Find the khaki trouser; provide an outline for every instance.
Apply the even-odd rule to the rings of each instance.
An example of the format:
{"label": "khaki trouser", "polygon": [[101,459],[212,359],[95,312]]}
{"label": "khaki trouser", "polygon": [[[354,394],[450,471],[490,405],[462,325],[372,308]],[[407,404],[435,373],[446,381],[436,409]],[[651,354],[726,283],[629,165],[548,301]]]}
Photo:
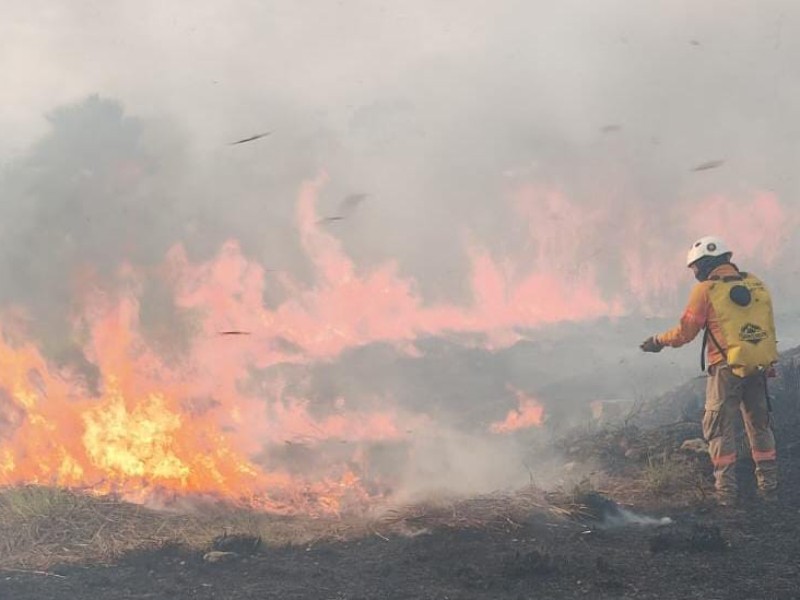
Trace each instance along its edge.
{"label": "khaki trouser", "polygon": [[735,420],[740,410],[754,461],[756,480],[760,490],[768,492],[777,489],[776,447],[767,404],[765,379],[763,375],[755,375],[743,378],[734,375],[726,364],[720,363],[709,368],[710,375],[707,381],[705,412],[703,420],[703,434],[709,445],[709,453],[714,469],[715,484],[718,494],[735,496],[737,489],[735,470],[737,455]]}

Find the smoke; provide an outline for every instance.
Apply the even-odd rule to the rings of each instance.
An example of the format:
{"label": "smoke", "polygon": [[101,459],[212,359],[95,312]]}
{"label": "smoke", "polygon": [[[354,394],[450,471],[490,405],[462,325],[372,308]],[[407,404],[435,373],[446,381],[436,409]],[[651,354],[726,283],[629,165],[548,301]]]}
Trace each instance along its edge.
{"label": "smoke", "polygon": [[[666,5],[645,10],[634,1],[579,3],[443,3],[432,9],[426,2],[405,3],[403,9],[379,2],[243,4],[220,13],[213,3],[173,4],[168,9],[150,1],[133,10],[124,4],[9,7],[4,70],[16,78],[6,88],[14,110],[7,113],[4,130],[15,132],[3,155],[26,156],[25,146],[42,134],[61,139],[61,150],[77,157],[86,145],[116,151],[132,161],[146,154],[153,161],[128,186],[138,188],[150,219],[125,227],[148,232],[134,251],[158,253],[161,233],[171,228],[173,241],[191,237],[210,246],[227,237],[237,237],[259,258],[289,269],[300,269],[291,229],[291,203],[299,182],[326,168],[331,182],[323,204],[332,211],[343,194],[356,190],[372,194],[363,211],[336,231],[359,264],[376,264],[390,257],[416,277],[427,296],[453,296],[462,285],[466,267],[462,237],[468,232],[500,254],[526,234],[503,206],[519,183],[558,189],[575,205],[575,212],[590,212],[599,204],[616,210],[599,239],[579,249],[579,254],[616,253],[621,245],[617,218],[639,211],[638,225],[626,224],[625,245],[656,256],[648,270],[666,270],[674,277],[686,274],[672,267],[696,231],[706,232],[717,224],[708,220],[686,230],[696,205],[721,194],[738,204],[770,191],[786,212],[794,207],[798,184],[792,171],[797,80],[792,68],[799,11],[789,2],[769,2],[757,10],[743,3],[708,2],[691,8]],[[75,123],[71,133],[64,131],[66,114],[41,124],[41,116],[96,92],[118,98],[145,131],[122,130],[100,107],[84,106],[92,134]],[[63,90],[32,98],[31,89],[44,89],[46,73],[62,72]],[[224,143],[273,128],[272,137],[232,149]],[[709,159],[725,159],[717,171],[691,173],[690,168]],[[66,171],[43,173],[41,178],[62,185]],[[95,226],[112,238],[120,229],[103,220]],[[106,243],[94,247],[97,260],[106,260]],[[98,213],[105,200],[84,200]],[[603,263],[614,258],[599,254],[593,262]],[[116,223],[128,222],[120,208]],[[616,124],[619,130],[604,132],[603,127]]]}
{"label": "smoke", "polygon": [[[637,2],[0,2],[0,69],[9,76],[0,93],[0,302],[6,336],[18,325],[35,339],[45,358],[81,372],[91,393],[98,393],[104,380],[96,358],[86,354],[87,303],[135,296],[137,328],[152,349],[167,361],[181,363],[198,348],[198,339],[209,340],[215,328],[254,330],[238,351],[202,340],[203,365],[218,352],[266,378],[286,377],[323,413],[337,396],[360,405],[384,390],[404,411],[431,414],[461,442],[430,452],[454,459],[441,468],[459,481],[472,481],[460,464],[472,466],[477,479],[495,484],[492,464],[520,464],[464,432],[486,431],[518,406],[514,390],[534,395],[556,421],[598,397],[634,396],[659,390],[694,372],[694,352],[656,366],[637,355],[636,341],[667,325],[680,311],[692,278],[682,266],[685,250],[696,236],[724,235],[741,266],[762,276],[774,293],[784,343],[797,339],[798,192],[796,157],[800,77],[795,68],[800,10],[792,1],[711,1],[646,7]],[[367,194],[346,219],[316,222],[339,214],[344,197]],[[233,141],[267,131],[266,138],[231,146]],[[721,161],[717,168],[693,171],[707,161]]]}

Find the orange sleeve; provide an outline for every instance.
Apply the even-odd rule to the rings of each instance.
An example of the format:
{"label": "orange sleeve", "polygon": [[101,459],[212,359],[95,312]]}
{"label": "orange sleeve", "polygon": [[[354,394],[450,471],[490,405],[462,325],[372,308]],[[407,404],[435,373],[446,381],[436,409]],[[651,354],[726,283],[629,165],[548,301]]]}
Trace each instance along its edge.
{"label": "orange sleeve", "polygon": [[667,331],[655,337],[658,342],[666,346],[679,347],[692,341],[706,324],[709,311],[709,305],[708,286],[701,283],[695,285],[690,294],[687,305],[678,325]]}

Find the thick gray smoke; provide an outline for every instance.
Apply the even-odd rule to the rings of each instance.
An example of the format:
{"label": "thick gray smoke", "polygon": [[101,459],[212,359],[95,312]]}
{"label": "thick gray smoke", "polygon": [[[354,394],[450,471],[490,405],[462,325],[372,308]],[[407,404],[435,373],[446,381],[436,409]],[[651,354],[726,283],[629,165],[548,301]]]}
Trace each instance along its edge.
{"label": "thick gray smoke", "polygon": [[[356,259],[367,265],[393,256],[432,294],[451,292],[463,278],[465,230],[499,252],[516,236],[514,218],[504,206],[511,185],[518,180],[555,185],[589,208],[601,193],[623,214],[628,205],[651,205],[653,238],[686,235],[676,225],[658,218],[660,209],[680,199],[772,189],[789,211],[796,208],[797,72],[799,9],[791,2],[705,2],[689,7],[667,4],[646,7],[632,0],[572,2],[408,2],[401,7],[386,2],[238,3],[223,10],[214,3],[91,3],[4,3],[2,68],[11,78],[4,86],[3,141],[0,150],[8,172],[2,187],[9,219],[45,219],[41,231],[51,227],[85,241],[79,252],[94,254],[100,264],[114,259],[120,229],[138,235],[132,259],[158,255],[167,241],[194,238],[198,246],[211,246],[222,237],[237,236],[260,259],[293,268],[291,210],[298,182],[324,168],[332,175],[323,203],[332,212],[341,196],[358,191],[372,194],[363,211],[338,230]],[[227,147],[227,142],[270,129],[273,135],[250,145]],[[718,170],[692,174],[691,167],[716,158],[726,161]],[[22,244],[16,231],[10,254],[37,252]],[[109,101],[82,100],[95,92]],[[622,242],[608,231],[611,247]]]}
{"label": "thick gray smoke", "polygon": [[[669,4],[650,8],[631,0],[594,2],[484,2],[404,3],[403,8],[384,2],[240,3],[223,10],[214,3],[103,3],[4,3],[3,72],[10,73],[2,125],[7,134],[0,151],[12,172],[21,156],[34,164],[67,152],[71,161],[40,165],[37,181],[49,181],[51,194],[57,177],[99,176],[100,159],[129,158],[141,172],[83,201],[87,212],[100,211],[112,195],[139,193],[157,209],[149,218],[160,223],[176,203],[203,211],[210,222],[205,235],[246,237],[263,252],[288,245],[271,240],[284,228],[297,181],[324,167],[331,175],[330,210],[343,192],[365,191],[374,195],[372,205],[341,232],[363,261],[399,256],[416,274],[458,266],[463,227],[500,245],[511,225],[508,212],[498,208],[512,174],[564,187],[585,204],[604,186],[615,185],[617,201],[662,205],[681,197],[755,189],[774,190],[789,207],[798,187],[792,164],[796,141],[798,27],[800,11],[792,2],[704,2],[690,8]],[[224,143],[264,130],[274,130],[273,135],[250,146],[227,148]],[[127,117],[100,102],[79,103],[92,93],[121,102]],[[727,161],[719,170],[693,175],[690,168],[713,158]]]}
{"label": "thick gray smoke", "polygon": [[[645,256],[648,264],[685,277],[663,314],[677,315],[692,279],[673,265],[680,262],[694,203],[717,194],[745,202],[763,192],[774,194],[785,216],[772,260],[757,262],[776,294],[784,343],[797,342],[796,230],[800,188],[795,162],[800,142],[800,5],[793,1],[710,0],[692,3],[645,3],[635,0],[389,2],[376,0],[239,2],[75,1],[22,3],[0,0],[0,70],[3,74],[0,152],[0,303],[25,306],[48,357],[92,370],[70,333],[69,317],[88,267],[92,281],[110,281],[123,263],[155,268],[171,246],[181,242],[193,260],[211,257],[225,240],[238,239],[248,258],[310,281],[310,267],[299,243],[294,217],[298,186],[324,171],[329,177],[318,206],[322,216],[337,216],[343,197],[367,194],[347,219],[328,222],[360,269],[396,259],[402,275],[414,278],[427,301],[469,302],[467,243],[474,239],[497,256],[525,262],[527,230],[509,204],[515,190],[526,184],[558,189],[584,212],[606,211],[598,232],[561,241],[596,268],[604,291],[612,295],[627,286],[618,265],[628,251]],[[507,386],[544,394],[565,412],[564,402],[646,395],[694,373],[697,351],[673,355],[658,366],[637,355],[636,342],[673,320],[647,320],[634,306],[631,318],[546,329],[533,341],[495,354],[430,340],[426,365],[384,350],[349,352],[340,363],[312,368],[312,380],[325,380],[330,398],[356,387],[378,390],[387,384],[406,407],[427,398],[455,414],[486,402],[480,426],[500,418],[514,403]],[[158,277],[143,291],[141,324],[166,353],[180,352],[187,328]],[[264,303],[279,303],[286,291],[267,287]],[[238,146],[229,143],[269,130],[270,135]],[[719,224],[712,211],[705,230],[713,234]],[[541,220],[569,217],[542,214]]]}

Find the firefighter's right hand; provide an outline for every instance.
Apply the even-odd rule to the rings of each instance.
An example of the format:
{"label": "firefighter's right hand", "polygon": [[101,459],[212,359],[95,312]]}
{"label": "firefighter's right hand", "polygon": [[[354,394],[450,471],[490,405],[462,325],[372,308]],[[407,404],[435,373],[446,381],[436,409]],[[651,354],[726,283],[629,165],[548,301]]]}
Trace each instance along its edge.
{"label": "firefighter's right hand", "polygon": [[645,352],[649,352],[656,353],[661,351],[665,347],[660,343],[658,342],[656,336],[651,336],[644,341],[640,345],[640,349]]}

